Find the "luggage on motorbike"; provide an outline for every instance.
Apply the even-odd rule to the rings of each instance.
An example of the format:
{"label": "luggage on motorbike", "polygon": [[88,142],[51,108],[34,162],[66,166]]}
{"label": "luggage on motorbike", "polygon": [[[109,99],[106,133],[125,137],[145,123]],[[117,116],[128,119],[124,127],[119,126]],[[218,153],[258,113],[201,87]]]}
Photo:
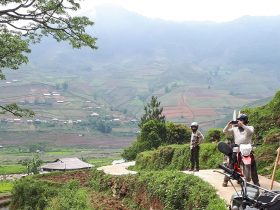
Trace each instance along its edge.
{"label": "luggage on motorbike", "polygon": [[[257,201],[262,203],[261,208],[267,210],[279,210],[280,208],[280,191],[271,191],[274,192],[275,193],[268,192],[265,192],[260,195],[257,200]],[[278,197],[276,197],[276,194],[273,194],[276,193],[278,194]]]}

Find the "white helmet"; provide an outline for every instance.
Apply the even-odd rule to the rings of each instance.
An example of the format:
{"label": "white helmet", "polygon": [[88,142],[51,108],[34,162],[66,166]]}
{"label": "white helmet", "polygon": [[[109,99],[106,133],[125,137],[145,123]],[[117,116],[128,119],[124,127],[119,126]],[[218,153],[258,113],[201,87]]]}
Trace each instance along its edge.
{"label": "white helmet", "polygon": [[198,123],[196,122],[192,122],[191,125],[191,127],[198,127]]}

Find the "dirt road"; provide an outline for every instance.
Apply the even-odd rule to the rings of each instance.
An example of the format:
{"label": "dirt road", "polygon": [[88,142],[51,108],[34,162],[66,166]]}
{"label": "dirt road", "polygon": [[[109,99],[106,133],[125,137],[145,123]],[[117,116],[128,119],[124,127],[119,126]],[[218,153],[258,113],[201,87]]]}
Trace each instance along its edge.
{"label": "dirt road", "polygon": [[[210,170],[200,170],[199,172],[195,172],[183,171],[185,173],[190,174],[190,173],[201,178],[209,183],[217,189],[217,192],[219,196],[226,200],[227,203],[229,204],[231,196],[235,191],[233,187],[229,182],[227,187],[222,187],[222,186],[224,175],[214,171],[213,169],[208,169]],[[268,189],[269,189],[271,184],[271,180],[263,176],[259,176],[260,183],[261,187]],[[280,183],[274,181],[273,190],[280,190]],[[240,190],[240,186],[236,183],[236,181],[231,182],[233,183],[237,190]],[[220,171],[222,170],[218,170],[216,171]]]}
{"label": "dirt road", "polygon": [[131,174],[135,174],[138,172],[128,170],[127,168],[130,166],[131,166],[135,165],[135,161],[131,161],[133,162],[127,162],[113,165],[103,166],[98,168],[97,170],[103,170],[106,174],[117,175],[124,175]]}
{"label": "dirt road", "polygon": [[[235,191],[233,187],[232,187],[230,183],[228,183],[228,187],[222,187],[222,186],[224,175],[214,171],[213,169],[208,169],[210,170],[200,170],[199,172],[195,172],[183,171],[183,173],[190,174],[192,174],[201,178],[209,183],[217,189],[217,192],[220,197],[226,200],[227,203],[229,204],[231,196]],[[128,162],[120,164],[105,166],[98,168],[98,170],[103,170],[105,173],[113,175],[115,175],[136,174],[138,172],[128,170],[127,167],[135,165],[135,161],[131,162]],[[259,176],[260,182],[261,187],[268,189],[269,189],[271,184],[271,180],[265,177],[261,176]],[[273,190],[280,190],[280,183],[274,181],[274,185]],[[236,188],[238,190],[240,189],[239,185],[234,181],[233,180],[233,184]],[[217,170],[220,171],[222,170]]]}

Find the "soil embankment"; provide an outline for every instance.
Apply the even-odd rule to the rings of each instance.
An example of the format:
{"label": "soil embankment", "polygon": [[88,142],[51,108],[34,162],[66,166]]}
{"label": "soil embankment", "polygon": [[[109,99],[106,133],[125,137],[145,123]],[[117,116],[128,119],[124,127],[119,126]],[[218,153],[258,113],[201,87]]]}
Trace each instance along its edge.
{"label": "soil embankment", "polygon": [[11,200],[11,195],[0,195],[0,210],[9,209],[6,207],[10,204]]}

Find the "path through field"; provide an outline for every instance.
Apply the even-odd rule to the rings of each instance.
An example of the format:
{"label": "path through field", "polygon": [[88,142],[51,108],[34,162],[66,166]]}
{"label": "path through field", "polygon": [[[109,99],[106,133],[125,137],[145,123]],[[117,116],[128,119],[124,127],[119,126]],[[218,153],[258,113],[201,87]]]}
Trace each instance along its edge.
{"label": "path through field", "polygon": [[[194,95],[190,95],[185,91],[183,91],[179,97],[176,105],[170,106],[164,106],[163,113],[168,119],[177,118],[185,118],[189,122],[199,119],[206,116],[212,118],[214,117],[216,113],[213,107],[192,107],[189,100],[193,100],[196,101],[197,99],[201,99],[201,97],[199,94]],[[212,125],[214,120],[211,120],[208,122],[201,123],[208,125],[208,124]],[[203,99],[204,97],[206,101],[207,100],[207,96],[202,96]]]}
{"label": "path through field", "polygon": [[[224,175],[214,171],[214,169],[209,169],[207,170],[200,170],[199,172],[195,172],[183,171],[183,173],[190,174],[192,174],[201,178],[209,183],[217,189],[217,192],[220,197],[226,200],[227,204],[228,203],[229,205],[231,196],[235,191],[234,189],[229,182],[228,187],[222,187],[222,186]],[[135,165],[135,161],[132,162],[128,162],[120,164],[114,165],[104,166],[97,169],[99,170],[103,170],[105,173],[113,175],[117,175],[134,174],[138,172],[128,170],[127,167]],[[271,180],[263,176],[259,176],[260,182],[261,187],[268,189],[270,188]],[[279,190],[280,192],[280,183],[274,181],[274,185],[273,190]],[[233,184],[236,188],[238,190],[240,189],[239,185],[234,181],[233,180]],[[222,170],[218,170],[216,171],[220,171]]]}

